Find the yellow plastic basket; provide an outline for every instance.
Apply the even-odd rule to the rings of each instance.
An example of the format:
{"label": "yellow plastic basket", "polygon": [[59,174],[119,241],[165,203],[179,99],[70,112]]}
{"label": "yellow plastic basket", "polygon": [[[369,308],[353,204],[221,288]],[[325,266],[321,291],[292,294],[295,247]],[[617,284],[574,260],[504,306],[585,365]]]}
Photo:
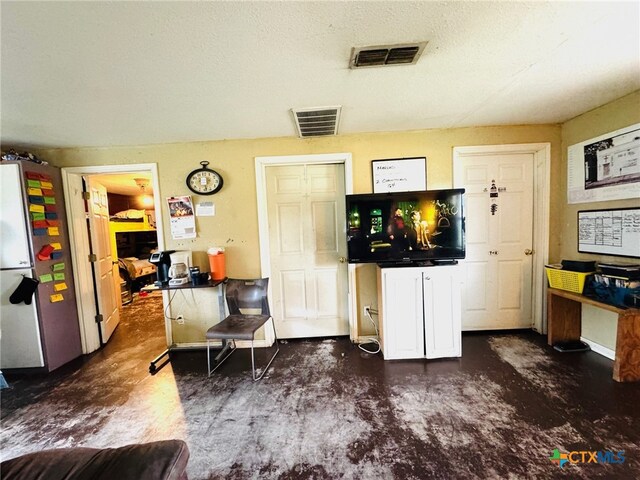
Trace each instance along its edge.
{"label": "yellow plastic basket", "polygon": [[586,278],[594,272],[576,272],[546,267],[545,266],[550,287],[553,288],[560,289],[581,294],[583,290]]}

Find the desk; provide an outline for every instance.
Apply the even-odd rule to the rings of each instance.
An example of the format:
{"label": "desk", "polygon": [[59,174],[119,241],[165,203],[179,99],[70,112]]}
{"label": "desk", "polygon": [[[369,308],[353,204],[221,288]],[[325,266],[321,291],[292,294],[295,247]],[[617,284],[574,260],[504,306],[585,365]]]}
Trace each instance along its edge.
{"label": "desk", "polygon": [[[149,292],[158,290],[163,291],[171,291],[193,289],[220,287],[218,298],[218,303],[220,311],[220,319],[225,318],[225,311],[224,296],[222,286],[227,279],[226,278],[222,280],[209,280],[207,283],[195,285],[189,283],[177,286],[171,286],[167,285],[157,286],[156,285],[145,287],[140,290]],[[159,368],[157,365],[164,357],[168,357],[171,347],[168,347],[167,349],[150,362],[149,371],[151,374],[155,374]],[[223,351],[225,346],[227,345],[223,345]],[[164,366],[166,362],[161,365]]]}
{"label": "desk", "polygon": [[579,340],[581,335],[581,322],[582,304],[586,304],[616,313],[618,318],[613,379],[619,382],[640,381],[640,309],[632,308],[625,309],[603,303],[588,297],[567,291],[549,288],[547,301],[548,339],[548,344],[552,345],[557,342],[571,340]]}

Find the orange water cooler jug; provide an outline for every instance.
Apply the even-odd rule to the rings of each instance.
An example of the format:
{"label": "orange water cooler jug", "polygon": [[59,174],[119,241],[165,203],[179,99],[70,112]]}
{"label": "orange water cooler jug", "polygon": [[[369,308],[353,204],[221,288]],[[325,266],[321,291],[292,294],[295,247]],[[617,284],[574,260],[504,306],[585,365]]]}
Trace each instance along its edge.
{"label": "orange water cooler jug", "polygon": [[225,256],[223,251],[213,252],[211,248],[208,253],[211,275],[211,280],[223,280],[226,276]]}

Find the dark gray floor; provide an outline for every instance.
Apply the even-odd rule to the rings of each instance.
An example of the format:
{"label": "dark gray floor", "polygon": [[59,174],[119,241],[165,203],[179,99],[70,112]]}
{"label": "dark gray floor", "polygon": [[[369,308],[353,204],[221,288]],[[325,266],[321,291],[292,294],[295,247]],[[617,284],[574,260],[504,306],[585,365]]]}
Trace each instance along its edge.
{"label": "dark gray floor", "polygon": [[[148,372],[149,361],[163,348],[162,306],[155,299],[137,300],[127,313],[108,346],[47,376],[7,377],[12,388],[2,391],[2,429],[0,443],[3,459],[46,448],[74,446],[104,447],[171,438],[184,438],[192,452],[188,470],[190,480],[234,478],[394,478],[411,479],[434,478],[640,478],[640,384],[617,384],[611,378],[612,362],[594,353],[560,354],[546,346],[544,338],[534,333],[463,335],[463,358],[433,361],[384,362],[380,356],[370,356],[344,340],[287,341],[263,381],[251,382],[248,351],[239,351],[211,378],[207,378],[204,351],[173,354],[171,363],[152,376]],[[625,451],[623,464],[566,464],[563,469],[549,459],[555,448],[561,453],[576,451]]]}

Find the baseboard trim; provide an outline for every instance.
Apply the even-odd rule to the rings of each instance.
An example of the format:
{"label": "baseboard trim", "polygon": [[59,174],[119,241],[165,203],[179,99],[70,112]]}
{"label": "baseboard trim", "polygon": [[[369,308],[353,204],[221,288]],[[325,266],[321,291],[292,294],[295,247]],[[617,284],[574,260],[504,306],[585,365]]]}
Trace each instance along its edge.
{"label": "baseboard trim", "polygon": [[580,340],[589,345],[592,351],[601,355],[611,360],[615,360],[615,351],[610,349],[590,340],[580,336]]}

